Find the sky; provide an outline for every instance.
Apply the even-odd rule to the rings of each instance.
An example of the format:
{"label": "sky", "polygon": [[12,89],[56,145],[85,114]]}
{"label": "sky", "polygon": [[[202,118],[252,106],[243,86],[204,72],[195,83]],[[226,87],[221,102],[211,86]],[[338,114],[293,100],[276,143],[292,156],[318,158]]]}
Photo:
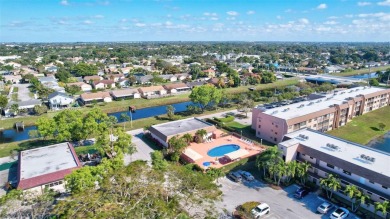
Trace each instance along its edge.
{"label": "sky", "polygon": [[0,0],[0,42],[96,42],[119,41],[275,41],[346,42],[390,42],[390,0],[237,0],[87,0]]}

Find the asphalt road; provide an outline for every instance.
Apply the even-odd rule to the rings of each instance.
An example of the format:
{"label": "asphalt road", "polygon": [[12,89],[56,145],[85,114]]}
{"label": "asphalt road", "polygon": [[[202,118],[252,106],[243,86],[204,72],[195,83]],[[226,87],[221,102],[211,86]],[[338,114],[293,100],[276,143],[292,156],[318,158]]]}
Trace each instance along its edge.
{"label": "asphalt road", "polygon": [[[309,219],[320,218],[328,218],[335,208],[331,209],[327,214],[323,215],[316,212],[317,207],[325,201],[314,193],[310,193],[300,200],[292,197],[298,186],[292,185],[282,190],[275,190],[256,180],[251,182],[236,183],[225,177],[219,180],[223,194],[223,201],[215,203],[217,207],[222,213],[224,208],[228,212],[233,212],[236,207],[246,202],[253,201],[264,202],[268,204],[271,210],[270,213],[262,218],[273,219],[280,219],[284,218],[293,219],[301,219],[305,218]],[[356,217],[350,214],[347,218],[351,219]]]}

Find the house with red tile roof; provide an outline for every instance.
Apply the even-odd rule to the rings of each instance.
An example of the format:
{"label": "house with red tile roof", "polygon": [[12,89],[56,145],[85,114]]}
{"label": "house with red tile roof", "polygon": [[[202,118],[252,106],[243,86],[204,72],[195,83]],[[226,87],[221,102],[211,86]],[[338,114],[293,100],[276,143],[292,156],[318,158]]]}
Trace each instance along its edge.
{"label": "house with red tile roof", "polygon": [[97,92],[95,93],[84,93],[80,95],[80,99],[83,104],[90,104],[94,101],[99,102],[112,102],[112,98],[109,92]]}
{"label": "house with red tile roof", "polygon": [[41,193],[47,188],[49,188],[61,192],[65,192],[65,184],[64,180],[65,176],[82,167],[82,165],[77,156],[73,147],[70,143],[67,142],[23,151],[19,152],[18,169],[18,184],[17,188],[26,191]]}

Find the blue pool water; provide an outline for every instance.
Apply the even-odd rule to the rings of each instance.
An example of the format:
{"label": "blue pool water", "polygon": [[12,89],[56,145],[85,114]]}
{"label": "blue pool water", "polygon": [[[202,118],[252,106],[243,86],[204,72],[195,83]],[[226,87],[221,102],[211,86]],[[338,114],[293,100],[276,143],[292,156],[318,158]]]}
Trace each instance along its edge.
{"label": "blue pool water", "polygon": [[236,151],[240,149],[240,146],[239,146],[235,144],[227,144],[229,145],[224,145],[216,147],[212,149],[207,152],[208,156],[213,157],[221,157],[231,152]]}

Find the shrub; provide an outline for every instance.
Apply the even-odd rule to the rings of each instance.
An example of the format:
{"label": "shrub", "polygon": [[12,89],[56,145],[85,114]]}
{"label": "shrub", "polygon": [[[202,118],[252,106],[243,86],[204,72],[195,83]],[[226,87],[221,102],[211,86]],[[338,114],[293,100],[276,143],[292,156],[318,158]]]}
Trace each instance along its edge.
{"label": "shrub", "polygon": [[251,214],[251,210],[260,204],[260,202],[252,201],[251,202],[247,202],[239,206],[238,206],[236,210],[237,210],[236,215],[240,217],[241,218],[252,218],[253,216]]}
{"label": "shrub", "polygon": [[221,118],[220,121],[226,123],[234,121],[234,118],[236,117],[229,115],[231,116],[227,116],[226,118]]}

